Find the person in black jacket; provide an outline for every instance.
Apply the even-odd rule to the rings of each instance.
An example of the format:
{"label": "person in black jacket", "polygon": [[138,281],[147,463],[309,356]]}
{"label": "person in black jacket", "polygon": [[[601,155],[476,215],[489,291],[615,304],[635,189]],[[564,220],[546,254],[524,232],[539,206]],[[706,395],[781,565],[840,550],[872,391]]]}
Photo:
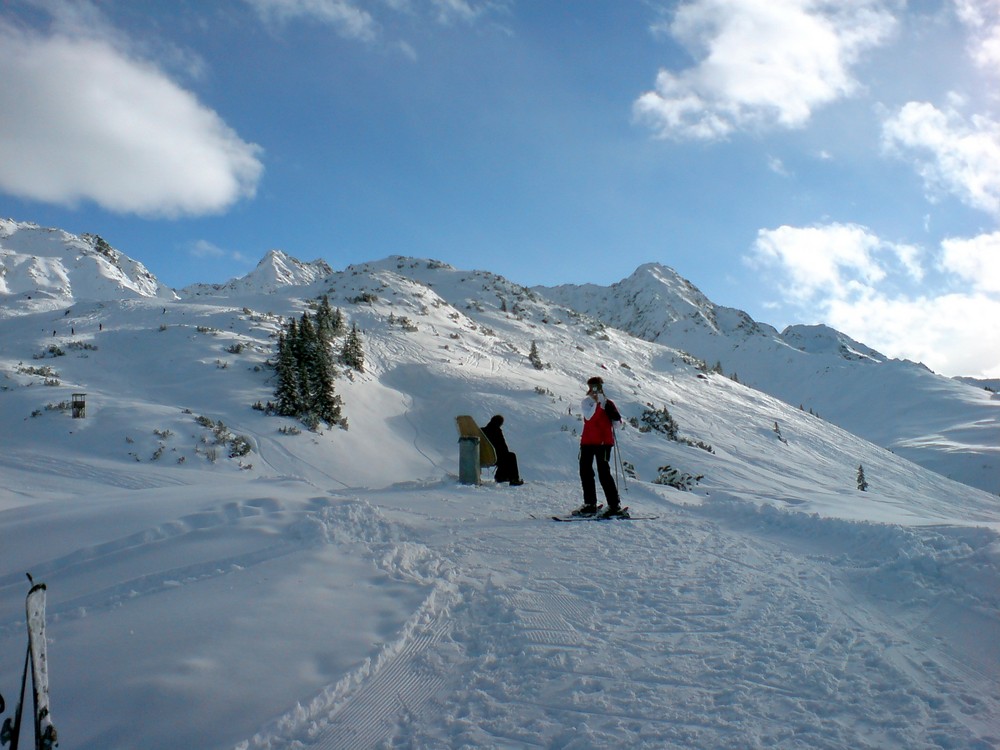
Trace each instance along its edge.
{"label": "person in black jacket", "polygon": [[498,414],[492,417],[490,421],[482,430],[494,448],[497,456],[497,468],[495,474],[495,481],[500,482],[508,481],[513,486],[522,485],[523,481],[520,477],[517,462],[516,454],[510,451],[503,434],[502,427],[504,420],[503,416]]}

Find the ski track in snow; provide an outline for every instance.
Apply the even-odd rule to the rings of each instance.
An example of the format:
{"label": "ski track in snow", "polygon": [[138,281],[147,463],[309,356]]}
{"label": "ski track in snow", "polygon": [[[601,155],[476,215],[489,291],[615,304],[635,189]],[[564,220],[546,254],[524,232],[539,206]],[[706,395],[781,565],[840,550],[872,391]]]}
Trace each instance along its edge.
{"label": "ski track in snow", "polygon": [[53,475],[70,479],[80,483],[89,482],[124,489],[136,490],[183,485],[183,480],[167,476],[133,472],[119,471],[106,466],[96,467],[93,461],[76,460],[65,457],[54,458],[34,453],[20,452],[14,451],[0,457],[0,466],[28,473],[35,472],[43,476]]}
{"label": "ski track in snow", "polygon": [[[280,504],[270,498],[243,502],[231,502],[217,509],[198,512],[89,547],[83,547],[57,558],[39,562],[33,566],[33,575],[42,578],[59,578],[68,592],[77,587],[84,593],[62,598],[57,606],[49,606],[49,614],[54,621],[83,616],[92,611],[120,606],[122,601],[163,591],[180,585],[226,574],[294,551],[300,548],[284,539],[227,557],[219,557],[216,549],[206,550],[203,559],[193,559],[186,565],[168,568],[158,565],[157,548],[168,547],[171,559],[175,548],[186,544],[195,549],[200,539],[217,527],[238,525],[245,519],[266,515],[280,515],[286,512]],[[90,581],[98,578],[101,568],[110,564],[119,565],[128,558],[137,561],[128,571],[134,574],[147,567],[149,572],[118,580],[114,585],[97,589],[91,588]],[[20,612],[0,612],[0,638],[21,630]],[[23,586],[24,574],[19,572],[0,576],[0,592],[13,591]]]}
{"label": "ski track in snow", "polygon": [[[525,518],[533,505],[552,502],[565,491],[536,487],[532,494],[521,492],[491,520],[479,518],[473,531],[465,518],[426,527],[415,557],[403,547],[381,551],[396,573],[426,582],[431,570],[435,588],[399,636],[367,664],[238,748],[492,747],[769,748],[986,748],[1000,740],[1000,701],[995,697],[996,672],[970,667],[920,628],[934,609],[904,615],[913,621],[903,628],[867,601],[862,559],[795,551],[764,534],[726,527],[726,518],[663,504],[661,519],[640,524],[560,524]],[[411,512],[427,499],[417,490]]]}

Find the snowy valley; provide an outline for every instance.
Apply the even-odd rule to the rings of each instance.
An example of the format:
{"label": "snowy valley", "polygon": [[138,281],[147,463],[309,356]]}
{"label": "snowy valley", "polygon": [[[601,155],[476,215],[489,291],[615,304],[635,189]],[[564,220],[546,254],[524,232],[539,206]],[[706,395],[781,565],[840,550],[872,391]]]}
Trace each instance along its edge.
{"label": "snowy valley", "polygon": [[[52,714],[66,748],[975,748],[1000,747],[1000,401],[996,394],[884,356],[827,328],[792,327],[781,334],[738,311],[716,306],[668,268],[647,265],[616,286],[528,288],[494,274],[399,256],[337,270],[272,251],[248,277],[175,291],[101,239],[0,220],[0,690],[12,712],[24,658],[25,572],[47,583]],[[341,369],[335,384],[347,423],[317,430],[253,407],[273,397],[275,340],[287,320],[313,308],[324,294],[363,334],[364,370]],[[547,519],[580,503],[577,458],[583,383],[598,373],[628,422],[619,433],[624,502],[653,520],[555,524]],[[456,415],[471,414],[482,424],[499,412],[527,484],[459,485]],[[642,427],[644,414],[665,408],[676,421],[681,441]],[[666,466],[700,479],[687,491],[659,482]],[[73,394],[85,394],[85,418],[72,418]],[[859,465],[870,488],[857,489]]]}

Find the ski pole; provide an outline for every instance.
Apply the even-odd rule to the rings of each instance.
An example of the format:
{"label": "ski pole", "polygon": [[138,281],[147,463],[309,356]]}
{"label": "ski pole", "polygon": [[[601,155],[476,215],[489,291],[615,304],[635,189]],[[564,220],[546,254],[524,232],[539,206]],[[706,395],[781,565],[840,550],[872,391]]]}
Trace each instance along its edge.
{"label": "ski pole", "polygon": [[621,470],[622,486],[625,492],[628,492],[626,476],[618,445],[618,441],[616,429],[612,420],[612,430],[614,441],[614,448],[616,459],[616,478],[620,467]]}
{"label": "ski pole", "polygon": [[25,664],[22,678],[22,682],[20,698],[16,707],[13,720],[9,717],[4,721],[2,729],[0,732],[0,743],[5,744],[9,743],[9,750],[17,750],[18,746],[22,713],[30,656],[30,645],[27,650]]}

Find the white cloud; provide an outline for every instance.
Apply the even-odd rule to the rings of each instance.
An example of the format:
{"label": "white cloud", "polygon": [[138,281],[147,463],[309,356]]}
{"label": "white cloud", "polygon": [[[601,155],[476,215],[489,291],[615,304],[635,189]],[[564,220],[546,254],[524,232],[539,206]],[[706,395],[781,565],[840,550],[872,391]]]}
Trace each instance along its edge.
{"label": "white cloud", "polygon": [[450,23],[456,21],[470,23],[474,21],[485,12],[486,6],[463,0],[432,0],[432,5],[437,10],[437,19],[443,23]]}
{"label": "white cloud", "polygon": [[242,263],[248,263],[249,259],[245,255],[238,251],[233,251],[227,250],[207,240],[201,239],[191,242],[187,249],[191,256],[201,259],[230,259]]}
{"label": "white cloud", "polygon": [[787,282],[784,289],[786,296],[802,303],[809,302],[819,295],[837,298],[850,298],[884,280],[892,269],[900,269],[909,277],[919,279],[923,272],[917,259],[918,250],[910,246],[884,242],[864,227],[851,224],[833,224],[817,227],[797,227],[783,226],[773,230],[760,230],[754,249],[753,261],[758,265],[779,267],[784,272]]}
{"label": "white cloud", "polygon": [[677,73],[662,68],[657,77],[655,89],[642,95],[634,104],[634,114],[664,137],[707,139],[720,139],[739,129],[762,127],[796,128],[806,124],[815,108],[852,94],[858,86],[850,71],[863,52],[886,41],[896,22],[880,0],[692,0],[680,5],[668,27],[671,35],[691,50],[699,61],[696,66]]}
{"label": "white cloud", "polygon": [[969,28],[971,33],[969,52],[974,62],[984,71],[993,75],[1000,75],[1000,0],[955,0],[955,5],[958,16]]}
{"label": "white cloud", "polygon": [[968,239],[948,239],[942,242],[942,253],[941,265],[942,269],[964,280],[975,290],[984,293],[1000,293],[1000,231]]}
{"label": "white cloud", "polygon": [[790,173],[780,158],[772,156],[767,156],[767,163],[769,170],[783,177],[789,177]]}
{"label": "white cloud", "polygon": [[912,157],[915,167],[931,193],[942,191],[952,194],[964,203],[1000,218],[1000,123],[986,116],[974,115],[967,120],[953,108],[943,112],[928,102],[909,102],[883,123],[883,144],[890,153]]}
{"label": "white cloud", "polygon": [[[381,25],[375,15],[367,9],[364,0],[245,0],[265,22],[286,22],[296,19],[315,21],[333,26],[343,37],[371,43],[379,38]],[[506,0],[398,0],[382,0],[377,6],[396,13],[414,15],[425,13],[431,15],[438,23],[449,24],[455,22],[474,23],[487,14],[506,5]],[[412,48],[407,45],[400,47],[405,54],[412,54]]]}
{"label": "white cloud", "polygon": [[99,38],[58,34],[43,36],[0,23],[0,109],[0,191],[35,200],[69,206],[87,199],[115,212],[157,216],[200,215],[221,212],[243,197],[253,197],[262,169],[257,146],[244,142],[221,118],[149,62],[130,56],[104,34]]}
{"label": "white cloud", "polygon": [[284,22],[294,19],[310,19],[331,25],[344,37],[365,41],[376,39],[378,26],[372,15],[351,0],[245,0],[263,19]]}
{"label": "white cloud", "polygon": [[860,301],[830,300],[826,315],[829,325],[891,356],[924,363],[937,372],[951,376],[962,375],[989,378],[1000,377],[1000,328],[995,324],[1000,317],[1000,297],[978,293],[963,293],[910,297],[901,296],[893,297],[876,293]]}
{"label": "white cloud", "polygon": [[199,258],[221,258],[228,255],[228,251],[209,241],[205,240],[197,240],[191,244],[189,249],[192,256]]}
{"label": "white cloud", "polygon": [[886,242],[862,226],[833,224],[824,226],[801,228],[784,226],[774,230],[761,230],[748,261],[759,269],[776,272],[780,290],[798,314],[809,318],[808,322],[824,322],[889,355],[920,361],[945,374],[1000,377],[1000,302],[1000,233],[944,241],[935,262],[937,286],[908,291],[914,282],[926,281],[925,266],[932,264],[918,248]]}

